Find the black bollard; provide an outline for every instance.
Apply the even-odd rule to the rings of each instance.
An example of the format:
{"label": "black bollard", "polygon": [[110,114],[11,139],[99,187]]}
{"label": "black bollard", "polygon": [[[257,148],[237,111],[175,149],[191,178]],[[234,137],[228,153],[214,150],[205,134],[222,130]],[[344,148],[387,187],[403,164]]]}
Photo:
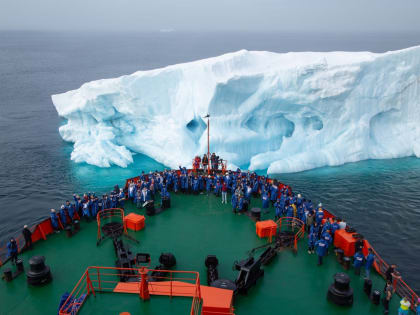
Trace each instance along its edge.
{"label": "black bollard", "polygon": [[18,272],[23,272],[24,270],[23,260],[22,259],[18,259],[16,262],[16,264]]}
{"label": "black bollard", "polygon": [[381,293],[379,290],[374,290],[372,293],[371,300],[372,298],[372,303],[375,305],[379,305],[380,301]]}
{"label": "black bollard", "polygon": [[344,260],[343,261],[344,256],[344,252],[341,248],[337,248],[336,250],[337,260],[340,264],[343,264]]}
{"label": "black bollard", "polygon": [[252,208],[251,210],[251,214],[253,218],[257,221],[260,221],[261,215],[261,209],[259,208]]}
{"label": "black bollard", "polygon": [[72,229],[70,225],[69,225],[65,227],[66,235],[69,239],[72,235]]}
{"label": "black bollard", "polygon": [[349,270],[350,269],[350,265],[351,261],[350,257],[345,256],[343,259],[343,266],[345,270]]}
{"label": "black bollard", "polygon": [[80,222],[77,220],[76,219],[73,223],[75,233],[76,232],[80,230]]}
{"label": "black bollard", "polygon": [[12,281],[13,277],[12,274],[12,270],[10,268],[6,268],[5,270],[4,268],[4,279],[8,282]]}
{"label": "black bollard", "polygon": [[338,273],[334,275],[334,282],[329,288],[327,295],[328,300],[338,305],[345,306],[351,306],[353,303],[353,290],[350,286],[350,278],[347,274],[343,273]]}
{"label": "black bollard", "polygon": [[26,274],[27,276],[27,280],[28,284],[35,285],[42,285],[51,281],[53,279],[52,278],[49,266],[45,265],[45,257],[41,256],[34,256],[29,259],[29,263],[30,269]]}
{"label": "black bollard", "polygon": [[365,279],[364,282],[364,292],[369,296],[370,296],[372,288],[372,281],[369,279]]}

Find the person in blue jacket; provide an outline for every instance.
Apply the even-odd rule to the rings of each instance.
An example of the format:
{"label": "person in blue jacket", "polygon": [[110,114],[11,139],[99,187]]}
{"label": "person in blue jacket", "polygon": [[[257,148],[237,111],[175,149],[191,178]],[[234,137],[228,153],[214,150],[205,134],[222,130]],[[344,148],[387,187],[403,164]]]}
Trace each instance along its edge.
{"label": "person in blue jacket", "polygon": [[16,264],[18,257],[17,258],[18,252],[18,248],[16,240],[12,237],[8,243],[7,246],[8,253],[8,257],[10,257],[12,264]]}
{"label": "person in blue jacket", "polygon": [[310,233],[313,233],[315,235],[316,239],[319,239],[320,233],[320,229],[319,225],[315,222],[314,223],[310,228]]}
{"label": "person in blue jacket", "polygon": [[334,216],[333,222],[331,226],[331,233],[334,240],[334,238],[335,232],[340,229],[340,227],[338,223],[336,218]]}
{"label": "person in blue jacket", "polygon": [[234,194],[232,194],[231,203],[233,212],[236,214],[237,206],[237,196]]}
{"label": "person in blue jacket", "polygon": [[218,197],[220,196],[221,192],[221,185],[220,180],[217,180],[214,186],[214,194]]}
{"label": "person in blue jacket", "polygon": [[286,210],[286,217],[294,217],[294,210],[291,204],[290,203]]}
{"label": "person in blue jacket", "polygon": [[178,192],[179,188],[179,179],[177,175],[178,174],[174,174],[173,179],[173,190],[176,194]]}
{"label": "person in blue jacket", "polygon": [[276,202],[278,193],[278,188],[274,183],[274,181],[270,188],[270,199],[273,205]]}
{"label": "person in blue jacket", "polygon": [[141,199],[140,199],[142,204],[146,202],[146,201],[150,201],[152,198],[150,193],[150,189],[149,191],[146,187],[144,187],[141,192]]}
{"label": "person in blue jacket", "polygon": [[251,184],[248,181],[245,186],[245,197],[248,202],[249,204],[251,200],[252,190]]}
{"label": "person in blue jacket", "polygon": [[262,203],[262,207],[263,209],[267,209],[269,206],[269,199],[267,191],[264,190],[261,195]]}
{"label": "person in blue jacket", "polygon": [[238,211],[240,215],[244,210],[244,203],[245,201],[243,196],[242,195],[239,197],[238,206]]}
{"label": "person in blue jacket", "polygon": [[316,240],[316,237],[314,233],[310,233],[308,237],[308,253],[310,254],[314,253],[314,249]]}
{"label": "person in blue jacket", "polygon": [[254,197],[257,197],[259,189],[259,183],[257,179],[255,179],[252,186],[252,193]]}
{"label": "person in blue jacket", "polygon": [[280,199],[276,199],[278,200],[274,203],[275,211],[275,218],[276,220],[280,218],[282,213],[281,202],[280,204]]}
{"label": "person in blue jacket", "polygon": [[332,245],[332,238],[330,232],[330,230],[326,230],[323,234],[322,232],[321,238],[322,238],[327,241],[328,245],[327,250],[327,255],[328,253],[328,248],[329,250],[331,243]]}
{"label": "person in blue jacket", "polygon": [[207,196],[209,196],[210,192],[211,192],[212,180],[210,175],[208,175],[206,182],[206,188]]}
{"label": "person in blue jacket", "polygon": [[192,183],[192,187],[194,194],[198,194],[199,190],[199,181],[197,177],[198,176],[195,176]]}
{"label": "person in blue jacket", "polygon": [[87,220],[85,221],[90,222],[90,215],[91,217],[89,206],[90,201],[87,201],[83,203],[83,211],[82,209],[83,217]]}
{"label": "person in blue jacket", "polygon": [[328,247],[328,244],[326,240],[322,238],[321,239],[315,242],[316,254],[317,252],[318,258],[318,265],[322,265],[323,261],[323,257],[326,255]]}
{"label": "person in blue jacket", "polygon": [[162,207],[163,209],[170,208],[170,194],[166,186],[164,186],[161,191],[161,201]]}
{"label": "person in blue jacket", "polygon": [[66,200],[66,204],[65,206],[68,214],[71,220],[73,221],[75,213],[75,208],[73,204],[70,204],[69,200]]}
{"label": "person in blue jacket", "polygon": [[370,247],[368,250],[368,254],[365,259],[365,275],[367,279],[370,279],[370,270],[374,262],[375,258],[375,256],[372,249]]}
{"label": "person in blue jacket", "polygon": [[56,210],[55,209],[51,209],[50,215],[51,221],[52,226],[53,228],[56,232],[57,234],[59,231],[59,223],[58,218],[56,212]]}
{"label": "person in blue jacket", "polygon": [[[120,208],[124,209],[125,197],[125,195],[123,189],[120,189],[120,192],[117,198],[118,204],[118,208]],[[97,202],[97,198],[95,198],[96,200]]]}
{"label": "person in blue jacket", "polygon": [[182,174],[180,179],[181,185],[181,189],[182,193],[186,193],[186,192],[188,188],[188,182],[187,178],[185,174]]}
{"label": "person in blue jacket", "polygon": [[65,226],[66,228],[67,223],[67,219],[66,210],[64,205],[62,205],[59,213],[61,222],[64,228]]}
{"label": "person in blue jacket", "polygon": [[360,275],[360,270],[363,264],[364,260],[364,256],[362,252],[360,251],[357,251],[353,257],[354,258],[354,262],[353,264],[355,269],[355,273],[356,275]]}
{"label": "person in blue jacket", "polygon": [[321,224],[324,217],[324,213],[321,207],[320,206],[315,215],[316,222],[318,223],[319,226]]}
{"label": "person in blue jacket", "polygon": [[301,205],[302,207],[303,201],[301,194],[298,194],[296,200],[296,206],[299,208]]}
{"label": "person in blue jacket", "polygon": [[[99,197],[95,196],[94,196],[92,208],[92,215],[96,218],[97,214],[101,209],[100,204],[100,202],[102,207],[102,201],[100,201]],[[120,207],[119,205],[118,207]]]}

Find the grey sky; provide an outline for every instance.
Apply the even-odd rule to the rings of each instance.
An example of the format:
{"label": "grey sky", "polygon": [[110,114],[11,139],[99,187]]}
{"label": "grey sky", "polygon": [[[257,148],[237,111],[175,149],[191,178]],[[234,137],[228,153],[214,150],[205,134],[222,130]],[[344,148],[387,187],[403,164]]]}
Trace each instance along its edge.
{"label": "grey sky", "polygon": [[39,30],[127,30],[144,31],[166,29],[202,31],[221,30],[286,31],[364,31],[368,32],[385,31],[420,31],[420,0],[253,0],[148,0],[0,0],[0,29]]}

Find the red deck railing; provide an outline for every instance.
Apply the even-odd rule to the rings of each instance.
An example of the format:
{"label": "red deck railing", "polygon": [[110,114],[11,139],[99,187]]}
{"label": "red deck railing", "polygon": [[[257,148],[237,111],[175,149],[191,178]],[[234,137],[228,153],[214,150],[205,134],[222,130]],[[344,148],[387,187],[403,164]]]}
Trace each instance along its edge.
{"label": "red deck railing", "polygon": [[[406,283],[401,277],[393,277],[393,286],[397,293],[401,297],[406,297],[411,303],[411,308],[414,309],[414,305],[418,302],[419,297]],[[370,244],[367,240],[364,240],[364,247],[363,251],[364,255],[367,255],[368,249],[371,248],[375,256],[374,267],[377,272],[385,279],[385,274],[389,266],[382,258],[378,253]],[[334,216],[330,211],[324,210],[324,218],[335,218],[335,214]]]}
{"label": "red deck railing", "polygon": [[[47,236],[54,232],[51,222],[51,218],[45,218],[40,223],[32,225],[29,229],[32,231],[32,242],[35,243],[41,239],[46,240]],[[0,247],[0,266],[5,264],[9,258],[8,256],[7,245],[6,245],[9,240],[10,239],[6,239],[4,246]],[[18,248],[18,252],[21,253],[25,246],[25,242],[22,233],[16,233],[14,237],[16,240]]]}
{"label": "red deck railing", "polygon": [[276,222],[277,224],[280,232],[287,230],[290,231],[297,231],[294,235],[294,250],[297,251],[297,245],[298,241],[304,237],[305,229],[305,223],[301,220],[297,218],[293,217],[282,217]]}
{"label": "red deck railing", "polygon": [[126,235],[127,233],[127,228],[125,224],[124,223],[124,210],[120,208],[108,208],[110,209],[105,209],[98,212],[97,215],[97,223],[98,227],[97,236],[98,241],[102,238],[101,231],[101,225],[105,222],[110,222],[115,220],[121,221],[121,223],[123,227],[123,231]]}
{"label": "red deck railing", "polygon": [[[86,269],[86,270],[71,292],[69,296],[62,306],[59,311],[59,315],[77,314],[86,300],[91,294],[95,295],[100,292],[123,293],[129,293],[140,294],[140,285],[142,276],[139,269],[91,266]],[[190,311],[190,315],[196,315],[200,314],[201,302],[201,297],[199,273],[194,271],[155,270],[147,270],[147,277],[150,281],[153,271],[159,272],[162,276],[153,276],[154,282],[148,282],[148,289],[152,295],[166,295],[171,298],[175,296],[187,296],[192,297],[192,303]],[[119,277],[121,276],[128,278],[132,278],[132,281],[120,282]]]}

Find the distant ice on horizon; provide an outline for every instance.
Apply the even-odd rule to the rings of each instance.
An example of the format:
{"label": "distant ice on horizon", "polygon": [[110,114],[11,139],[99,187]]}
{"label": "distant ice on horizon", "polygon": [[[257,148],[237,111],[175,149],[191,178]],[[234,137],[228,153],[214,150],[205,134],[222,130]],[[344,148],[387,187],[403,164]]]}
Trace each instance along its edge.
{"label": "distant ice on horizon", "polygon": [[316,52],[278,53],[244,50],[198,61],[174,65],[159,69],[137,72],[117,78],[92,81],[84,84],[78,89],[51,96],[53,103],[59,115],[68,121],[58,129],[64,141],[75,143],[71,158],[76,162],[83,162],[107,168],[113,164],[124,167],[133,162],[133,154],[142,153],[170,167],[189,166],[193,157],[207,151],[206,122],[202,117],[210,113],[211,151],[228,160],[231,167],[248,164],[251,171],[268,169],[268,173],[296,172],[324,166],[331,166],[368,159],[382,159],[412,156],[420,157],[420,46],[381,54],[366,52]]}

